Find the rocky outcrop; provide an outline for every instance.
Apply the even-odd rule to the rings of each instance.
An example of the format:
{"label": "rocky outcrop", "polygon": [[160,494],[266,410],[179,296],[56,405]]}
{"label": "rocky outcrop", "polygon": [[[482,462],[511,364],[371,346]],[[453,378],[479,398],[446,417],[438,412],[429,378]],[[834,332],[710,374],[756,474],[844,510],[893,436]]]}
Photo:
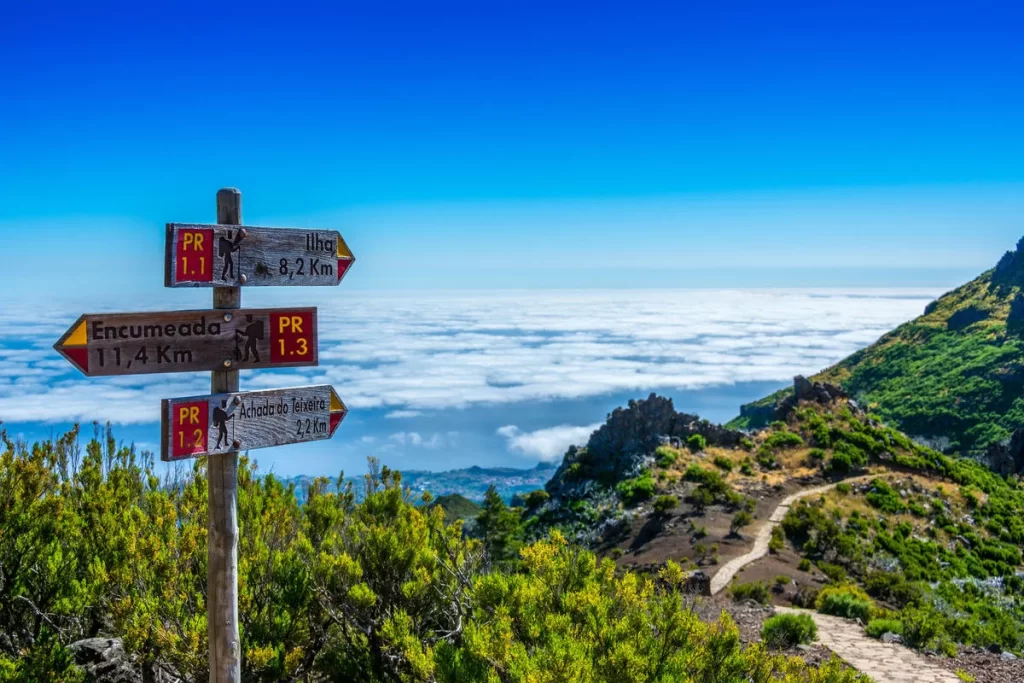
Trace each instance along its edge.
{"label": "rocky outcrop", "polygon": [[116,638],[91,638],[72,643],[68,647],[75,659],[75,663],[84,670],[88,683],[140,683],[142,678],[125,651],[121,640]]}
{"label": "rocky outcrop", "polygon": [[762,425],[766,425],[775,418],[775,404],[759,402],[741,405],[740,414],[740,418],[747,418],[749,424],[758,426]]}
{"label": "rocky outcrop", "polygon": [[731,447],[736,446],[744,435],[740,432],[714,424],[695,415],[677,412],[671,399],[651,393],[647,399],[630,401],[626,408],[616,408],[601,427],[592,434],[585,448],[570,447],[560,466],[546,486],[547,491],[554,496],[565,493],[568,485],[575,498],[595,482],[614,483],[637,475],[641,469],[651,464],[653,451],[663,443],[683,443],[694,434],[702,435],[709,444]]}
{"label": "rocky outcrop", "polygon": [[609,459],[621,454],[650,453],[668,437],[684,440],[695,434],[701,434],[710,445],[735,446],[742,437],[741,433],[709,422],[696,415],[676,412],[672,400],[652,393],[646,400],[631,400],[626,408],[617,408],[608,417],[605,424],[592,434],[586,448],[591,455],[599,459]]}
{"label": "rocky outcrop", "polygon": [[1011,300],[1007,320],[1007,330],[1010,334],[1019,335],[1024,335],[1024,294],[1019,293]]}
{"label": "rocky outcrop", "polygon": [[947,329],[954,331],[963,329],[975,323],[988,319],[990,312],[979,307],[971,305],[956,311],[947,319]]}
{"label": "rocky outcrop", "polygon": [[981,462],[994,471],[1002,475],[1024,473],[1024,428],[1016,430],[1010,438],[991,445],[981,457]]}
{"label": "rocky outcrop", "polygon": [[[839,386],[826,382],[813,382],[799,375],[794,378],[794,392],[788,395],[777,403],[774,410],[775,420],[785,420],[792,410],[796,408],[802,401],[815,402],[824,405],[830,405],[837,399],[849,399],[848,395]],[[856,404],[851,401],[851,408],[855,408]]]}

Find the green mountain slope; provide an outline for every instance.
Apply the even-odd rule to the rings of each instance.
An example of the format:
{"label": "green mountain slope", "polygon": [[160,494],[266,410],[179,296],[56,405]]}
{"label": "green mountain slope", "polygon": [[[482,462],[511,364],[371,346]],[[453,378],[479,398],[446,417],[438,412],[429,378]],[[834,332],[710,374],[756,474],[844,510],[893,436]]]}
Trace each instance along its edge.
{"label": "green mountain slope", "polygon": [[[929,304],[923,315],[882,336],[877,342],[810,378],[839,385],[881,418],[909,434],[932,439],[949,452],[976,453],[1008,439],[1014,431],[1024,428],[1024,294],[1024,237],[1013,251],[1007,252],[996,267]],[[742,407],[740,416],[727,425],[734,428],[760,428],[772,421],[775,403],[793,390],[788,389]]]}

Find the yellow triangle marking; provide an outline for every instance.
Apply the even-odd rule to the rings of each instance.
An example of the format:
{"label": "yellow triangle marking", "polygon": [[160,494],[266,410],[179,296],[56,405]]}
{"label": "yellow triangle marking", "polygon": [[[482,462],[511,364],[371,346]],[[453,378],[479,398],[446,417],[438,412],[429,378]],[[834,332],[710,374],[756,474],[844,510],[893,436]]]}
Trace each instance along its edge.
{"label": "yellow triangle marking", "polygon": [[337,241],[337,258],[347,258],[351,259],[353,256],[351,251],[339,233]]}
{"label": "yellow triangle marking", "polygon": [[339,398],[332,389],[331,392],[330,408],[330,412],[344,411],[346,409],[344,405]]}
{"label": "yellow triangle marking", "polygon": [[86,321],[82,321],[74,330],[70,336],[65,341],[63,345],[66,346],[85,346],[88,344],[87,335],[87,325]]}

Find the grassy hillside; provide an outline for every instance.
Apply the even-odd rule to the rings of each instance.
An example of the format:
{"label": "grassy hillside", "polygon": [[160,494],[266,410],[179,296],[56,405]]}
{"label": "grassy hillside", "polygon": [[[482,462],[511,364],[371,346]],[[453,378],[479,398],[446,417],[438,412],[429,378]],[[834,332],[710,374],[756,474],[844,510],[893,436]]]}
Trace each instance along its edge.
{"label": "grassy hillside", "polygon": [[658,397],[636,402],[609,418],[606,428],[617,426],[607,443],[619,444],[618,434],[633,435],[633,443],[646,444],[640,433],[679,434],[678,438],[617,461],[613,471],[596,435],[584,449],[571,449],[547,490],[552,495],[525,507],[522,528],[526,538],[540,538],[554,530],[620,560],[621,565],[658,565],[663,554],[650,548],[671,548],[674,561],[709,572],[740,551],[736,543],[776,507],[783,492],[838,481],[835,491],[794,505],[783,526],[773,536],[765,568],[752,567],[741,581],[779,574],[801,595],[792,602],[831,611],[857,608],[863,620],[879,619],[875,627],[900,633],[911,646],[955,654],[959,647],[976,645],[1020,651],[1024,646],[1024,586],[1021,548],[1024,544],[1024,492],[1017,477],[1003,477],[972,460],[952,457],[917,443],[825,385],[816,382],[807,393],[818,398],[786,403],[786,412],[766,428],[737,439],[730,432],[679,433],[704,427],[688,417],[677,433],[665,428],[677,424],[659,405]]}
{"label": "grassy hillside", "polygon": [[[1020,293],[1024,282],[1024,238],[1016,251],[1007,252],[997,267],[929,304],[923,315],[886,334],[875,343],[814,376],[810,379],[838,384],[879,416],[908,434],[935,439],[946,451],[977,452],[996,442],[1007,439],[1014,430],[1024,426],[1024,296]],[[741,416],[727,425],[736,428],[761,428],[772,419],[772,409],[777,400],[792,390],[785,390],[742,408]]]}

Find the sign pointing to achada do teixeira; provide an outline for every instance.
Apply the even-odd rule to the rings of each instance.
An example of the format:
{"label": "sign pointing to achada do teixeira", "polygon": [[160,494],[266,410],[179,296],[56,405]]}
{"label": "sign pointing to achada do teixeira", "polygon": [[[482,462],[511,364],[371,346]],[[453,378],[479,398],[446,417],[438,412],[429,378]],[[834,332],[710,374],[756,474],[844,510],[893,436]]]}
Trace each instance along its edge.
{"label": "sign pointing to achada do teixeira", "polygon": [[221,453],[330,439],[347,412],[347,408],[330,385],[313,386],[250,392],[225,393],[163,400],[161,412],[161,457],[165,462]]}
{"label": "sign pointing to achada do teixeira", "polygon": [[133,375],[137,374],[311,366],[318,365],[317,308],[296,308],[266,309],[194,310],[162,312],[87,314],[81,316],[53,347],[86,376]]}
{"label": "sign pointing to achada do teixeira", "polygon": [[334,230],[249,227],[236,225],[168,224],[166,235],[165,286],[172,287],[306,286],[336,286],[348,271],[355,259],[340,233]]}

